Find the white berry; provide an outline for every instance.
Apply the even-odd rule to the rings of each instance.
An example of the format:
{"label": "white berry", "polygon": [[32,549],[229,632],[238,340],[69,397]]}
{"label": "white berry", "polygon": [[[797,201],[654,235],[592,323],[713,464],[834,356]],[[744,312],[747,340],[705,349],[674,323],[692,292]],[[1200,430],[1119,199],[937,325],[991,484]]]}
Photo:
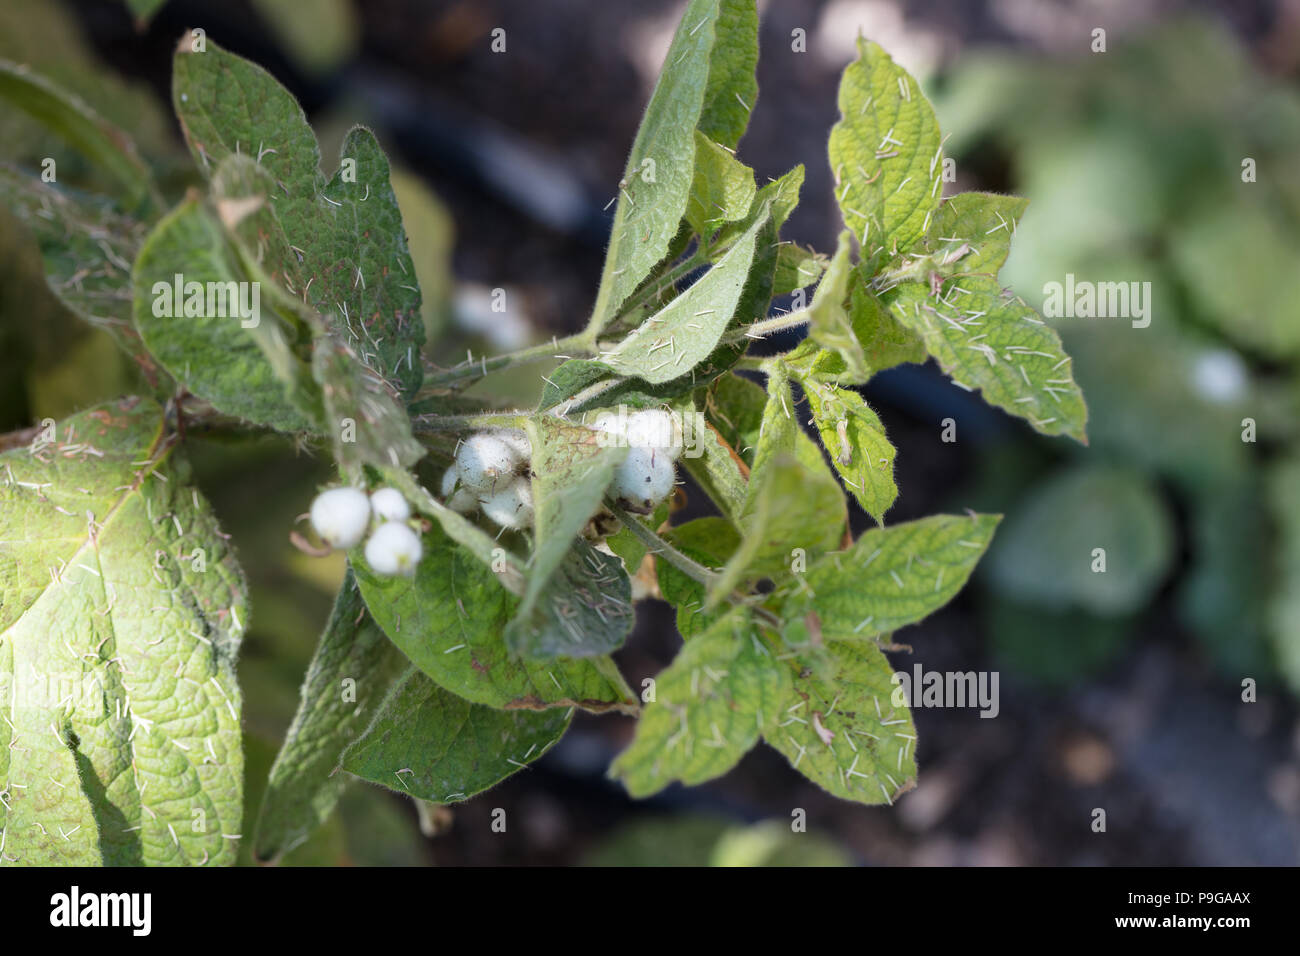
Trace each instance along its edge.
{"label": "white berry", "polygon": [[364,552],[367,564],[378,574],[386,576],[402,575],[412,576],[422,555],[422,546],[419,536],[406,524],[395,521],[389,521],[380,525],[367,540]]}
{"label": "white berry", "polygon": [[320,538],[334,548],[349,549],[360,543],[370,522],[371,514],[370,499],[359,489],[348,487],[328,489],[317,496],[310,509],[310,519],[313,527]]}
{"label": "white berry", "polygon": [[630,447],[654,449],[666,452],[672,460],[676,460],[680,455],[682,448],[682,435],[675,416],[664,409],[648,409],[635,412],[628,417],[626,433]]}
{"label": "white berry", "polygon": [[371,494],[371,507],[376,518],[381,520],[403,522],[408,520],[412,514],[408,503],[401,492],[394,488],[385,487],[377,490]]}
{"label": "white berry", "polygon": [[527,477],[519,477],[503,488],[481,499],[481,506],[484,514],[501,527],[509,529],[519,529],[532,525],[534,514],[531,484]]}
{"label": "white berry", "polygon": [[486,433],[477,433],[465,439],[460,445],[456,458],[461,483],[479,494],[492,494],[500,481],[504,486],[521,465],[521,459],[515,448],[496,434]]}
{"label": "white berry", "polygon": [[525,432],[518,429],[501,430],[497,435],[515,454],[521,463],[531,461],[531,444]]}
{"label": "white berry", "polygon": [[672,492],[676,476],[672,459],[666,451],[648,448],[630,448],[626,458],[615,471],[610,487],[611,494],[627,509],[639,513],[648,514]]}
{"label": "white berry", "polygon": [[477,496],[469,489],[460,485],[460,478],[458,466],[454,462],[445,472],[441,481],[441,495],[448,507],[461,514],[469,513],[477,508],[478,504]]}

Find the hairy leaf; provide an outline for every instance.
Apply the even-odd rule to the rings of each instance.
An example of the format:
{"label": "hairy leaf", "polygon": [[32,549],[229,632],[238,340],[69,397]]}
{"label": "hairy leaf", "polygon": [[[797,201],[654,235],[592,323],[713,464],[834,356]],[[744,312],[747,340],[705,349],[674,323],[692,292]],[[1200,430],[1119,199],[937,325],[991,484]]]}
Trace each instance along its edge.
{"label": "hairy leaf", "polygon": [[419,799],[441,804],[459,802],[490,788],[543,755],[565,734],[573,710],[503,711],[465,700],[435,684],[416,667],[409,667],[389,693],[367,730],[342,754],[341,767],[349,773]]}
{"label": "hairy leaf", "polygon": [[754,259],[756,236],[768,220],[767,212],[758,214],[748,229],[704,276],[602,357],[609,365],[622,374],[633,375],[653,384],[669,381],[689,372],[712,353],[736,313]]}
{"label": "hairy leaf", "polygon": [[1000,518],[987,515],[958,516],[938,515],[867,531],[846,551],[827,554],[809,567],[800,584],[790,587],[791,596],[781,611],[789,620],[800,619],[811,610],[818,615],[821,633],[829,638],[849,640],[874,638],[918,621],[949,602],[960,591],[991,540]]}
{"label": "hairy leaf", "polygon": [[259,813],[254,844],[255,858],[264,861],[277,859],[299,844],[333,812],[347,779],[334,773],[344,750],[369,723],[395,680],[411,665],[368,614],[352,573],[346,576],[303,683],[297,711],[272,768]]}
{"label": "hairy leaf", "polygon": [[244,581],[209,507],[191,485],[160,405],[133,397],[95,407],[57,424],[54,436],[43,433],[32,447],[0,455],[0,677],[5,718],[0,724],[0,774],[7,796],[0,806],[5,863],[142,865],[223,864],[234,862],[242,815],[242,763],[239,706],[233,663],[247,616]]}
{"label": "hairy leaf", "polygon": [[893,669],[881,651],[872,645],[829,641],[822,649],[812,650],[786,662],[792,673],[790,693],[767,715],[762,737],[789,760],[792,766],[810,780],[837,797],[867,804],[888,803],[914,785],[916,732],[904,696],[892,680]]}
{"label": "hairy leaf", "polygon": [[877,44],[858,38],[858,58],[845,69],[837,97],[841,116],[829,135],[829,157],[836,184],[836,194],[844,221],[856,236],[866,258],[872,258],[879,249],[892,256],[895,251],[905,251],[925,233],[940,197],[942,167],[940,135],[934,112],[914,79]]}
{"label": "hairy leaf", "polygon": [[633,797],[646,797],[677,781],[693,786],[719,776],[731,769],[759,739],[760,729],[791,692],[789,671],[763,642],[747,611],[735,610],[686,642],[669,667],[655,678],[655,700],[646,706],[631,744],[612,764],[609,775],[622,781]]}
{"label": "hairy leaf", "polygon": [[511,657],[502,635],[518,608],[518,600],[500,585],[494,572],[463,548],[455,546],[441,526],[435,525],[424,537],[424,555],[413,578],[376,576],[356,553],[351,558],[364,599],[376,621],[417,667],[442,687],[467,700],[501,709],[539,709],[574,706],[597,712],[612,710],[635,713],[637,706],[630,691],[606,658],[536,662]]}
{"label": "hairy leaf", "polygon": [[906,282],[889,294],[891,314],[921,337],[926,349],[955,383],[968,390],[979,389],[987,402],[1028,421],[1037,431],[1051,435],[1064,434],[1086,444],[1087,409],[1056,331],[1045,324],[1035,311],[1018,298],[1007,296],[994,279],[972,277],[949,280],[942,295],[934,295],[928,285]]}

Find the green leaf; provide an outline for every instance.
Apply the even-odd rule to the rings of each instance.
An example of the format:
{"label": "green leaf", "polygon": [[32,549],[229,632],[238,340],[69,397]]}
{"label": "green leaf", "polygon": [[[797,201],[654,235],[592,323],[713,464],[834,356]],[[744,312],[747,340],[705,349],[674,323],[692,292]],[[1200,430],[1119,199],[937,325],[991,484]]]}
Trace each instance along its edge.
{"label": "green leaf", "polygon": [[333,440],[334,454],[342,472],[355,482],[359,481],[363,464],[409,468],[425,455],[425,448],[412,436],[409,417],[390,384],[370,373],[354,351],[331,332],[317,338],[313,354],[313,374],[321,389],[329,431]]}
{"label": "green leaf", "polygon": [[841,356],[850,380],[861,383],[872,375],[861,344],[857,339],[848,308],[850,280],[854,271],[851,259],[851,235],[846,229],[840,233],[837,248],[808,308],[809,320],[808,338],[817,344],[833,350]]}
{"label": "green leaf", "polygon": [[122,131],[101,118],[77,97],[25,67],[0,59],[0,98],[34,117],[98,167],[104,169],[122,183],[124,203],[129,207],[137,205],[153,193],[154,187],[151,173],[138,154],[134,142]]}
{"label": "green leaf", "polygon": [[850,285],[849,311],[853,335],[862,350],[866,367],[874,373],[905,363],[924,363],[927,357],[926,350],[919,336],[897,320],[872,291],[864,267],[860,265],[854,272]]}
{"label": "green leaf", "polygon": [[964,192],[953,196],[940,204],[925,236],[914,250],[914,255],[927,258],[926,267],[943,275],[964,274],[983,274],[990,278],[996,278],[1010,251],[1011,240],[1018,222],[1029,202],[1026,198],[979,192]]}
{"label": "green leaf", "polygon": [[685,218],[697,234],[703,237],[709,236],[721,223],[743,219],[749,211],[757,190],[752,170],[736,159],[729,151],[697,132],[696,137],[694,179]]}
{"label": "green leaf", "polygon": [[627,448],[616,445],[601,446],[600,438],[604,433],[546,415],[528,420],[527,431],[532,450],[532,486],[535,514],[535,547],[529,562],[528,581],[520,609],[521,616],[529,614],[549,581],[571,550],[584,526],[601,505],[616,468],[627,455]]}
{"label": "green leaf", "polygon": [[755,253],[755,238],[768,219],[768,213],[763,210],[723,257],[698,281],[630,334],[611,351],[601,356],[616,372],[637,377],[652,384],[662,383],[686,374],[712,353],[737,311]]}
{"label": "green leaf", "polygon": [[813,414],[814,423],[830,456],[832,464],[863,509],[883,525],[884,515],[897,498],[898,490],[894,480],[893,468],[896,451],[885,435],[884,427],[877,415],[855,390],[840,387],[813,374],[798,376]]}
{"label": "green leaf", "polygon": [[760,728],[791,692],[789,672],[764,644],[747,611],[734,610],[688,641],[669,666],[655,678],[655,700],[645,708],[631,745],[612,763],[609,776],[622,780],[631,796],[642,799],[677,781],[693,786],[727,773],[759,739]]}
{"label": "green leaf", "polygon": [[705,610],[713,608],[743,581],[766,575],[787,576],[800,550],[807,559],[814,559],[838,545],[844,526],[844,498],[838,486],[826,470],[810,471],[807,462],[783,452],[755,467],[742,542],[710,590]]}
{"label": "green leaf", "polygon": [[[1055,609],[1075,607],[1103,616],[1135,612],[1148,600],[1166,575],[1173,557],[1174,525],[1163,499],[1143,475],[1124,468],[1095,467],[1070,469],[1038,485],[1015,510],[990,557],[988,568],[993,584],[1010,598]],[[1104,548],[1104,572],[1098,570],[1096,548]]]}
{"label": "green leaf", "polygon": [[391,685],[411,665],[366,612],[353,575],[347,574],[302,685],[298,709],[273,764],[259,814],[254,842],[255,857],[263,862],[277,859],[300,844],[333,812],[347,779],[333,773],[343,752],[376,713]]}
{"label": "green leaf", "polygon": [[893,669],[881,651],[870,644],[832,643],[787,662],[792,671],[791,692],[766,716],[762,737],[789,760],[792,766],[810,780],[837,797],[866,804],[889,803],[916,784],[915,752],[916,732],[901,688],[892,681]]}
{"label": "green leaf", "polygon": [[344,753],[340,764],[345,771],[415,798],[441,804],[459,802],[488,789],[542,756],[563,736],[571,720],[572,710],[526,711],[503,711],[462,699],[438,686],[416,668],[410,666],[388,695],[368,729]]}
{"label": "green leaf", "polygon": [[309,299],[322,313],[331,314],[349,336],[349,343],[373,372],[395,383],[402,395],[409,398],[418,389],[424,372],[419,355],[424,342],[421,296],[397,201],[391,185],[389,163],[371,131],[356,126],[348,134],[340,152],[340,168],[321,193],[316,209],[320,218],[309,234],[292,234],[295,242],[303,246],[306,277],[316,279],[306,291]]}
{"label": "green leaf", "polygon": [[133,15],[137,26],[146,25],[168,0],[125,0],[127,6]]}
{"label": "green leaf", "polygon": [[0,165],[0,195],[9,211],[18,217],[35,236],[43,259],[47,284],[61,303],[80,318],[107,332],[137,365],[148,384],[164,394],[171,392],[171,381],[144,346],[132,320],[132,303],[129,279],[132,265],[146,232],[141,224],[117,214],[107,202],[74,196],[30,176]]}
{"label": "green leaf", "polygon": [[588,329],[595,336],[616,317],[627,298],[666,256],[687,209],[694,170],[695,131],[700,125],[709,86],[710,60],[714,54],[721,0],[691,0],[677,29],[631,150],[620,188],[607,256]]}
{"label": "green leaf", "polygon": [[918,334],[929,352],[955,383],[968,390],[979,389],[986,401],[1028,421],[1037,431],[1051,435],[1067,435],[1086,444],[1087,409],[1056,331],[1045,324],[1035,311],[1018,298],[1007,296],[994,279],[972,277],[949,281],[942,296],[933,295],[928,285],[906,282],[889,293],[889,308],[898,321]]}
{"label": "green leaf", "polygon": [[821,633],[831,639],[864,641],[916,622],[948,603],[961,590],[990,541],[1001,517],[989,515],[955,516],[938,515],[864,532],[848,550],[829,554],[809,566],[800,583],[790,586],[790,598],[782,608],[783,616],[794,621],[813,609],[819,617]]}
{"label": "green leaf", "polygon": [[[218,410],[284,431],[307,430],[316,424],[309,410],[315,397],[309,367],[290,347],[298,333],[269,307],[246,319],[235,313],[234,304],[251,305],[253,292],[261,293],[262,282],[245,272],[218,219],[197,200],[187,200],[162,219],[149,236],[139,254],[134,269],[134,321],[144,343],[168,372],[195,394],[210,401]],[[232,300],[229,283],[238,283]],[[223,292],[224,301],[208,293]],[[183,314],[166,315],[179,308]],[[177,296],[178,277],[182,287]]]}
{"label": "green leaf", "polygon": [[942,168],[940,133],[934,113],[916,81],[877,44],[858,38],[859,57],[845,69],[837,97],[841,118],[831,130],[828,151],[836,186],[836,194],[845,224],[853,231],[867,258],[882,250],[889,254],[906,250],[926,232],[940,196]]}
{"label": "green leaf", "polygon": [[[758,32],[759,24],[755,0],[719,0],[716,38],[709,62],[708,80],[698,125],[699,131],[712,140],[734,149],[745,131],[758,94],[756,73],[759,51]],[[690,19],[689,10],[683,25]]]}
{"label": "green leaf", "polygon": [[321,171],[319,145],[298,103],[268,72],[207,40],[205,52],[197,53],[185,37],[174,60],[173,103],[192,153],[204,173],[211,176],[223,160],[232,155],[252,156],[277,185],[269,197],[290,245],[301,259],[302,288],[291,287],[326,317],[376,376],[393,381],[398,392],[409,398],[419,386],[423,368],[417,356],[424,339],[418,286],[391,183],[389,164],[370,131],[356,126],[342,145],[340,168],[327,183]]}
{"label": "green leaf", "polygon": [[810,286],[819,281],[829,265],[827,260],[818,254],[793,244],[782,244],[778,250],[778,259],[773,284],[773,295],[783,295]]}
{"label": "green leaf", "polygon": [[[709,516],[689,521],[670,529],[662,536],[676,549],[705,567],[715,569],[724,566],[740,545],[740,537],[732,523],[723,517]],[[682,572],[668,561],[657,559],[654,564],[662,598],[677,609],[676,620],[679,633],[685,638],[690,638],[712,624],[725,610],[707,613],[703,610],[706,594],[704,585]]]}
{"label": "green leaf", "polygon": [[512,652],[534,660],[589,658],[599,659],[622,646],[635,621],[630,582],[620,558],[597,550],[581,538],[575,538],[551,575],[530,602],[527,595],[505,631],[505,642]]}
{"label": "green leaf", "polygon": [[233,665],[247,616],[244,580],[209,507],[192,486],[159,404],[131,397],[89,409],[58,424],[52,440],[0,455],[0,680],[7,689],[5,718],[0,724],[0,780],[6,781],[0,817],[5,863],[134,865],[227,864],[235,860],[242,816],[241,702]]}
{"label": "green leaf", "polygon": [[414,578],[380,577],[372,573],[356,553],[351,558],[367,607],[386,633],[420,669],[443,688],[467,700],[501,709],[532,709],[576,706],[595,712],[614,710],[636,713],[636,700],[606,658],[536,662],[512,657],[502,636],[508,623],[515,617],[519,601],[500,585],[497,575],[466,549],[455,546],[439,524],[424,535],[424,554]]}

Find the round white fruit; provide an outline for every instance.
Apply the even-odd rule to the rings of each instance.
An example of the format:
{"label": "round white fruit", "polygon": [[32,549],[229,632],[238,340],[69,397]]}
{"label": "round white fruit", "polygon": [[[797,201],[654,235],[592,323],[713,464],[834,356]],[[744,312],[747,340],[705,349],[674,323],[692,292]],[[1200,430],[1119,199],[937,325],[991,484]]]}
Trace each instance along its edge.
{"label": "round white fruit", "polygon": [[371,519],[371,500],[359,489],[348,487],[328,489],[317,496],[310,509],[310,519],[313,527],[320,538],[334,548],[349,549],[361,543]]}
{"label": "round white fruit", "polygon": [[522,460],[515,447],[496,434],[483,432],[470,436],[462,441],[455,457],[461,483],[478,494],[492,494],[499,484],[506,484],[519,468]]}
{"label": "round white fruit", "polygon": [[408,520],[411,515],[410,506],[400,491],[391,487],[382,487],[371,494],[371,508],[376,518],[381,520],[403,522]]}
{"label": "round white fruit", "polygon": [[502,528],[517,529],[532,526],[534,513],[531,484],[527,477],[519,477],[504,487],[491,494],[480,499],[480,503],[483,513]]}
{"label": "round white fruit", "polygon": [[664,409],[648,409],[635,412],[628,416],[626,434],[629,446],[636,448],[654,449],[667,452],[672,460],[676,460],[680,455],[682,448],[682,435],[676,416]]}
{"label": "round white fruit", "polygon": [[380,525],[367,540],[364,552],[366,561],[377,574],[388,576],[412,576],[422,556],[422,546],[419,536],[406,524],[395,521],[389,521]]}
{"label": "round white fruit", "polygon": [[525,432],[519,429],[507,429],[496,434],[515,454],[521,464],[531,460],[531,444]]}
{"label": "round white fruit", "polygon": [[672,457],[665,451],[648,448],[631,448],[622,464],[616,470],[609,489],[619,503],[629,510],[645,514],[649,513],[672,492],[676,476]]}

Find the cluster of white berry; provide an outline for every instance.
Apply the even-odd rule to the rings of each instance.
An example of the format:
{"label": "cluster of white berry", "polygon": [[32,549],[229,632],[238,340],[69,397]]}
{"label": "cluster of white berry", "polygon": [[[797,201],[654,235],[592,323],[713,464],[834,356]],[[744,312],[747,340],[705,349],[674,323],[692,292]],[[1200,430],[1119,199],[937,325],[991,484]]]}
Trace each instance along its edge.
{"label": "cluster of white berry", "polygon": [[370,530],[364,549],[365,561],[377,574],[412,576],[422,556],[422,544],[419,536],[410,526],[411,511],[408,502],[398,490],[390,487],[381,488],[368,495],[362,490],[351,487],[339,487],[322,492],[312,503],[309,519],[320,538],[334,548],[347,550],[357,546]]}
{"label": "cluster of white berry", "polygon": [[448,506],[457,512],[466,513],[478,509],[498,525],[509,530],[531,526],[533,519],[533,501],[529,470],[532,446],[522,431],[501,429],[476,433],[460,442],[453,462],[442,478],[441,492]]}
{"label": "cluster of white berry", "polygon": [[[459,444],[454,461],[442,477],[441,494],[449,507],[464,514],[478,509],[499,526],[512,530],[532,526],[534,511],[530,474],[531,446],[523,431],[500,429],[474,433]],[[663,410],[645,410],[626,415],[602,413],[593,429],[609,436],[608,442],[629,445],[629,452],[613,476],[608,492],[627,510],[648,514],[672,492],[676,477],[675,463],[683,448],[681,430],[674,416]]]}

